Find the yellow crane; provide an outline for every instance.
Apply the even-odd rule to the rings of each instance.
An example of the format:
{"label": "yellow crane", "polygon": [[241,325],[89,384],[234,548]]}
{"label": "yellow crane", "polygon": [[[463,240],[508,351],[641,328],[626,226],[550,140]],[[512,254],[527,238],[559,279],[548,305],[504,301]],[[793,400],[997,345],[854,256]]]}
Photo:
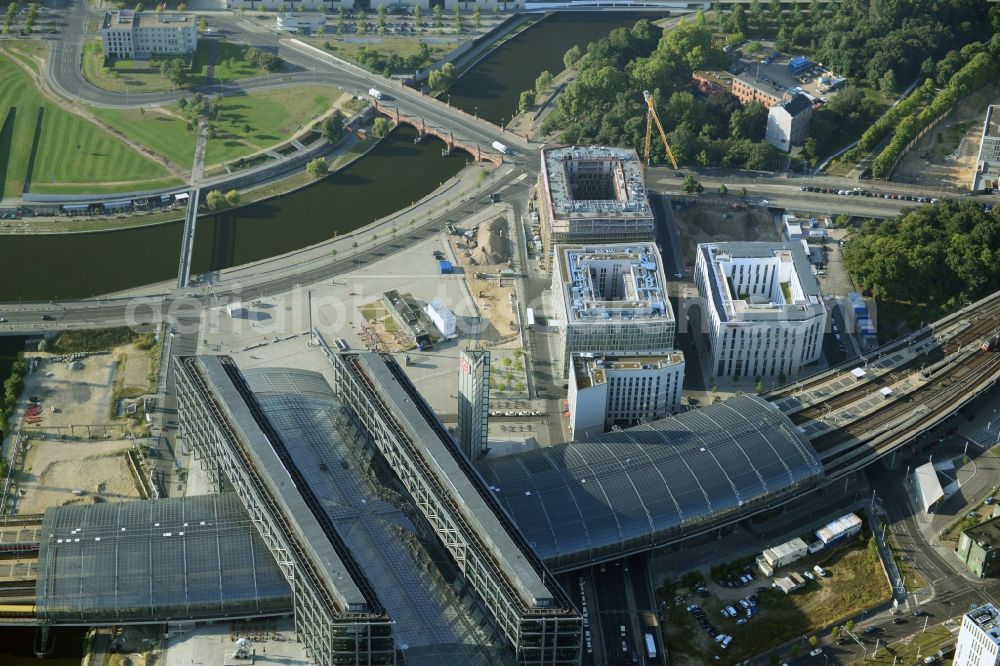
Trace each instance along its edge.
{"label": "yellow crane", "polygon": [[648,167],[650,160],[651,130],[654,121],[661,137],[667,156],[674,169],[678,169],[679,167],[668,143],[666,134],[656,111],[653,96],[648,90],[643,90],[644,99],[647,106],[647,122],[645,136],[645,158]]}

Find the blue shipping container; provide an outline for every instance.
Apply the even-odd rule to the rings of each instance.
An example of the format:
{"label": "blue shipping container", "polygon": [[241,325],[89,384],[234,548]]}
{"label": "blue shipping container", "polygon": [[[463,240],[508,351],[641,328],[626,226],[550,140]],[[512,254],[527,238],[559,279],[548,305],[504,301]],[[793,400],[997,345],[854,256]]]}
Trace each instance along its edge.
{"label": "blue shipping container", "polygon": [[452,265],[449,261],[445,260],[440,260],[439,263],[440,274],[448,274],[452,273],[453,269]]}

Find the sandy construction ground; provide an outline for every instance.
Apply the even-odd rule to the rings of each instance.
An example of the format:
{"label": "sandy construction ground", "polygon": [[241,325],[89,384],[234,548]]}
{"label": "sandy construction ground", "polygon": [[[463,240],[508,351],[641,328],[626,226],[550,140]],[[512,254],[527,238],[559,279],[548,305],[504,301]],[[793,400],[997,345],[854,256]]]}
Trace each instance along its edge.
{"label": "sandy construction ground", "polygon": [[672,211],[679,235],[684,260],[687,265],[694,265],[697,244],[709,242],[742,241],[774,241],[780,238],[771,214],[763,209],[734,210],[729,206],[721,204],[699,204]]}
{"label": "sandy construction ground", "polygon": [[[31,448],[27,455],[24,468],[18,475],[19,487],[23,494],[18,503],[18,513],[24,514],[43,513],[47,507],[64,505],[72,502],[119,501],[140,498],[130,473],[124,453],[133,445],[127,440],[80,441],[66,440],[37,440],[30,440]],[[73,490],[83,491],[81,495],[74,495]]]}
{"label": "sandy construction ground", "polygon": [[943,185],[964,189],[970,189],[975,168],[987,105],[1000,103],[1000,85],[992,85],[975,92],[959,102],[952,113],[917,142],[901,161],[893,175],[894,180],[923,184],[936,189]]}

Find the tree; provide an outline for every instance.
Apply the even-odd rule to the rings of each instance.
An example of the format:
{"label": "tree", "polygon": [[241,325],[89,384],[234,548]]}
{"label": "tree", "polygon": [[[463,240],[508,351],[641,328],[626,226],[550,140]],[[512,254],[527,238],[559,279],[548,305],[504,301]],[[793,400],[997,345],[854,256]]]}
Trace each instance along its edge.
{"label": "tree", "polygon": [[446,90],[451,86],[455,79],[455,68],[453,64],[449,62],[444,64],[438,69],[431,71],[428,77],[428,83],[431,89],[438,92]]}
{"label": "tree", "polygon": [[808,642],[811,647],[815,648],[818,642],[817,636],[813,635],[808,638]]}
{"label": "tree", "polygon": [[239,204],[240,200],[240,196],[238,190],[233,189],[225,193],[225,201],[228,206],[233,207]]}
{"label": "tree", "polygon": [[44,338],[38,342],[37,351],[45,353],[48,349],[48,343]]}
{"label": "tree", "polygon": [[523,381],[517,381],[514,387],[515,392],[523,392],[527,389]]}
{"label": "tree", "polygon": [[441,4],[435,4],[432,10],[432,14],[435,22],[435,26],[439,31],[442,26],[443,10]]}
{"label": "tree", "polygon": [[535,90],[539,95],[552,84],[553,76],[548,70],[543,70],[538,76],[535,81]]}
{"label": "tree", "polygon": [[473,16],[473,21],[474,27],[477,32],[481,29],[481,10],[478,4],[474,7]]}
{"label": "tree", "polygon": [[208,193],[206,197],[206,204],[209,209],[214,210],[219,210],[225,206],[225,198],[223,194],[217,190],[213,190]]}
{"label": "tree", "polygon": [[695,179],[692,175],[688,174],[685,177],[682,183],[682,189],[689,194],[700,193],[704,191],[703,185]]}
{"label": "tree", "polygon": [[316,158],[308,162],[306,169],[309,174],[314,178],[318,179],[327,175],[329,171],[329,165],[324,158]]}
{"label": "tree", "polygon": [[198,24],[198,31],[200,32],[204,32],[207,30],[208,26],[208,22],[206,18],[201,18]]}
{"label": "tree", "polygon": [[373,136],[377,138],[382,138],[388,135],[392,128],[392,122],[387,118],[383,117],[379,117],[374,120],[372,131]]}
{"label": "tree", "polygon": [[784,372],[780,372],[778,376],[778,384],[780,385],[784,385],[787,381],[787,377]]}
{"label": "tree", "polygon": [[384,36],[386,27],[386,12],[384,3],[377,6],[376,15],[377,34],[380,36]]}
{"label": "tree", "polygon": [[721,183],[718,189],[719,193],[719,194],[724,196],[728,194],[728,188],[725,183]]}
{"label": "tree", "polygon": [[321,135],[330,143],[336,145],[341,139],[343,135],[343,119],[339,110],[335,110],[331,115],[322,122],[320,129]]}
{"label": "tree", "polygon": [[501,362],[504,367],[505,368],[509,369],[513,364],[513,360],[509,357],[504,357]]}
{"label": "tree", "polygon": [[140,13],[144,10],[144,6],[142,2],[137,2],[134,8],[135,13]]}
{"label": "tree", "polygon": [[740,189],[740,196],[744,196],[743,197],[747,196],[747,190],[745,186],[742,186]]}
{"label": "tree", "polygon": [[760,394],[764,392],[765,388],[764,382],[759,380],[756,384],[755,389],[756,393]]}
{"label": "tree", "polygon": [[798,643],[794,643],[791,647],[789,651],[790,656],[794,659],[801,653],[801,645]]}
{"label": "tree", "polygon": [[518,105],[518,113],[526,113],[535,102],[536,94],[534,90],[525,90],[520,93]]}
{"label": "tree", "polygon": [[855,627],[855,622],[852,620],[848,620],[844,625],[848,632],[849,631],[853,631]]}
{"label": "tree", "polygon": [[463,33],[463,26],[461,8],[460,4],[456,4],[454,11],[454,22],[456,33]]}
{"label": "tree", "polygon": [[574,45],[566,51],[563,57],[563,62],[566,69],[570,68],[578,62],[582,56],[583,52],[579,45]]}
{"label": "tree", "polygon": [[897,85],[896,77],[894,70],[890,68],[885,71],[879,82],[879,87],[882,92],[886,94],[891,94],[895,92]]}
{"label": "tree", "polygon": [[422,31],[422,11],[420,6],[416,5],[414,8],[414,25],[418,33]]}
{"label": "tree", "polygon": [[187,70],[187,64],[181,59],[175,57],[170,59],[166,59],[160,62],[159,67],[160,73],[166,78],[175,86],[180,86],[184,84],[186,80]]}
{"label": "tree", "polygon": [[186,11],[187,7],[186,3],[182,2],[177,4],[177,11],[183,12]]}
{"label": "tree", "polygon": [[730,33],[746,33],[749,27],[741,4],[736,4],[730,13],[727,22],[727,27]]}
{"label": "tree", "polygon": [[839,638],[840,635],[842,630],[842,626],[840,625],[835,625],[831,630],[831,635],[834,639]]}
{"label": "tree", "polygon": [[367,31],[367,23],[365,14],[359,10],[355,15],[356,23],[356,33],[359,35],[364,35]]}

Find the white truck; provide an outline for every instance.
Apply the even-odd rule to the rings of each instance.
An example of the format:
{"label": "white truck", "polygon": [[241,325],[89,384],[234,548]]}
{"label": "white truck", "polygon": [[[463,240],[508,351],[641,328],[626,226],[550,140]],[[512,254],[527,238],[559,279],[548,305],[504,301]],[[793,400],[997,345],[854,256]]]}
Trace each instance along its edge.
{"label": "white truck", "polygon": [[510,154],[510,149],[504,144],[498,141],[493,141],[491,145],[493,149],[497,151],[502,154]]}
{"label": "white truck", "polygon": [[375,88],[371,88],[368,92],[369,95],[376,100],[383,100],[383,93]]}

